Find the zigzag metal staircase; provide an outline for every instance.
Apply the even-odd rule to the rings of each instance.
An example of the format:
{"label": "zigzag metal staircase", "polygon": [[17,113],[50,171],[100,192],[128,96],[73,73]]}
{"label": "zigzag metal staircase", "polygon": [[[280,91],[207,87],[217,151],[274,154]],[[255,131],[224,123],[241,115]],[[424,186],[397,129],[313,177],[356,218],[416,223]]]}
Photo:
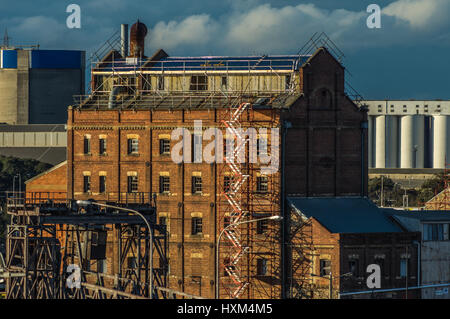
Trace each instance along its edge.
{"label": "zigzag metal staircase", "polygon": [[[230,224],[239,223],[246,214],[241,205],[241,198],[243,187],[249,176],[243,173],[240,166],[240,159],[243,154],[245,157],[246,146],[248,142],[248,138],[244,139],[239,131],[240,125],[239,119],[243,113],[248,107],[250,103],[241,103],[235,108],[231,108],[230,113],[230,119],[222,121],[227,130],[227,135],[233,138],[235,147],[231,153],[227,149],[225,164],[231,171],[232,177],[230,181],[230,185],[223,195],[226,199],[231,209],[229,219]],[[231,279],[234,287],[228,290],[229,297],[234,298],[239,298],[250,283],[243,280],[239,266],[239,262],[244,254],[248,251],[248,247],[245,247],[241,242],[241,232],[238,226],[232,226],[224,231],[225,237],[231,248],[224,264],[224,269]]]}

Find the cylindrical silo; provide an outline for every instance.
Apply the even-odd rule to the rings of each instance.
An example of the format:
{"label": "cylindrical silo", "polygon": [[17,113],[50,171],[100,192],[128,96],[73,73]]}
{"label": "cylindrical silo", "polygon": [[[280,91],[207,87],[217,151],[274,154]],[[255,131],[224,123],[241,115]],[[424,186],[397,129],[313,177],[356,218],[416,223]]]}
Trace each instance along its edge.
{"label": "cylindrical silo", "polygon": [[414,121],[412,115],[406,115],[401,117],[401,144],[400,163],[401,168],[413,168],[413,164],[414,145],[413,140],[414,142]]}
{"label": "cylindrical silo", "polygon": [[371,168],[375,165],[373,165],[373,158],[374,150],[373,152],[374,142],[373,144],[374,136],[374,131],[373,120],[373,116],[368,116],[368,164],[369,168]]}
{"label": "cylindrical silo", "polygon": [[377,168],[385,168],[386,148],[386,142],[385,138],[386,136],[385,132],[386,126],[386,116],[382,115],[376,117],[375,129],[376,131],[376,136],[375,140],[376,148],[375,155],[376,153],[375,166]]}
{"label": "cylindrical silo", "polygon": [[447,133],[447,125],[448,116],[444,115],[434,115],[433,118],[433,168],[441,168],[439,169],[445,168],[446,154],[447,142],[448,138]]}
{"label": "cylindrical silo", "polygon": [[387,157],[386,155],[387,160],[386,167],[391,168],[397,168],[398,166],[398,120],[397,116],[391,115],[386,118],[387,132],[386,130],[387,148]]}
{"label": "cylindrical silo", "polygon": [[414,155],[415,168],[424,168],[425,150],[425,115],[414,115]]}

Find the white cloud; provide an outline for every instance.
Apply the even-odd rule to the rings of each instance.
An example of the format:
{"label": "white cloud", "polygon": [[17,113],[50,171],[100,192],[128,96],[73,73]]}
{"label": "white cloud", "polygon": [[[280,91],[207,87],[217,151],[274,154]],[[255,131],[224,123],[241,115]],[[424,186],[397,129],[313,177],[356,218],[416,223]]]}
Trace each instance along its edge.
{"label": "white cloud", "polygon": [[448,18],[450,11],[450,0],[398,0],[385,7],[382,11],[383,14],[395,17],[408,22],[414,29],[426,29],[441,26]]}
{"label": "white cloud", "polygon": [[212,20],[209,15],[203,14],[201,15],[193,15],[179,22],[173,21],[167,22],[169,23],[161,22],[157,23],[153,28],[148,41],[152,47],[161,47],[169,49],[185,45],[204,45],[208,43],[212,40],[212,36],[217,32],[218,25],[216,21]]}

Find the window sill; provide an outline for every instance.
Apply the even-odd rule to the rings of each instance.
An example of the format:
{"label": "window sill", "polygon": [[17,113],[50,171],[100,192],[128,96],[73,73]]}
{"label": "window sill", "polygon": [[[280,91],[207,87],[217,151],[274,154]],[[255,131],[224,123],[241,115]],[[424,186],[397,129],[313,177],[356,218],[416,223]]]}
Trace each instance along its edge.
{"label": "window sill", "polygon": [[138,153],[129,153],[126,155],[130,156],[134,156],[137,157],[141,155]]}
{"label": "window sill", "polygon": [[190,234],[189,238],[190,236],[190,238],[203,239],[204,237],[203,233],[199,233],[195,234]]}

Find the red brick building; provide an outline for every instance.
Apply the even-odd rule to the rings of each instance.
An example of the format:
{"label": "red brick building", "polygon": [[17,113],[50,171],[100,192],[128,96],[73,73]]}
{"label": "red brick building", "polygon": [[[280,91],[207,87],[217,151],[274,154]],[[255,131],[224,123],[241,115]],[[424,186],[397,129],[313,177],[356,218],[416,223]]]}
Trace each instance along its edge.
{"label": "red brick building", "polygon": [[[215,255],[219,233],[232,222],[251,220],[283,214],[285,222],[249,222],[225,234],[220,243],[219,276],[220,297],[265,298],[283,298],[289,293],[286,261],[289,257],[285,239],[289,218],[284,199],[288,196],[312,197],[367,196],[367,115],[364,108],[356,105],[345,92],[345,69],[328,49],[321,47],[312,55],[229,57],[170,57],[161,49],[150,57],[132,56],[125,57],[113,50],[92,69],[92,94],[78,104],[69,107],[67,129],[67,198],[72,199],[91,199],[117,202],[130,201],[149,201],[155,195],[159,222],[167,224],[169,231],[169,282],[170,288],[212,299],[216,284]],[[177,163],[172,160],[171,153],[178,140],[171,139],[174,129],[186,128],[196,141],[195,122],[201,120],[203,128],[220,128],[229,139],[224,129],[230,122],[237,127],[256,130],[257,149],[253,149],[247,144],[241,150],[246,162],[239,164],[239,175],[225,163],[188,162],[197,155],[184,154],[185,162]],[[274,154],[275,171],[270,174],[260,171],[267,163],[249,161],[252,150],[260,156],[265,144],[268,152]],[[204,137],[201,144],[204,150],[210,141]],[[237,189],[230,200],[230,184]],[[221,141],[216,139],[217,150],[222,148]],[[238,249],[232,244],[235,240],[239,241]],[[275,139],[275,132],[279,132],[279,139]],[[117,270],[111,264],[111,273]]]}
{"label": "red brick building", "polygon": [[[330,271],[332,275],[332,298],[406,298],[406,287],[418,287],[418,263],[417,244],[420,240],[420,232],[407,232],[395,223],[368,199],[344,197],[336,198],[314,198],[290,197],[288,200],[291,211],[291,231],[292,239],[290,248],[292,257],[290,266],[291,270],[291,297],[314,298],[330,298]],[[374,264],[380,267],[380,290],[398,288],[405,290],[375,293],[366,293],[375,290],[367,285],[367,278],[373,271],[367,267]],[[420,294],[417,290],[410,290],[407,298],[419,298]]]}

